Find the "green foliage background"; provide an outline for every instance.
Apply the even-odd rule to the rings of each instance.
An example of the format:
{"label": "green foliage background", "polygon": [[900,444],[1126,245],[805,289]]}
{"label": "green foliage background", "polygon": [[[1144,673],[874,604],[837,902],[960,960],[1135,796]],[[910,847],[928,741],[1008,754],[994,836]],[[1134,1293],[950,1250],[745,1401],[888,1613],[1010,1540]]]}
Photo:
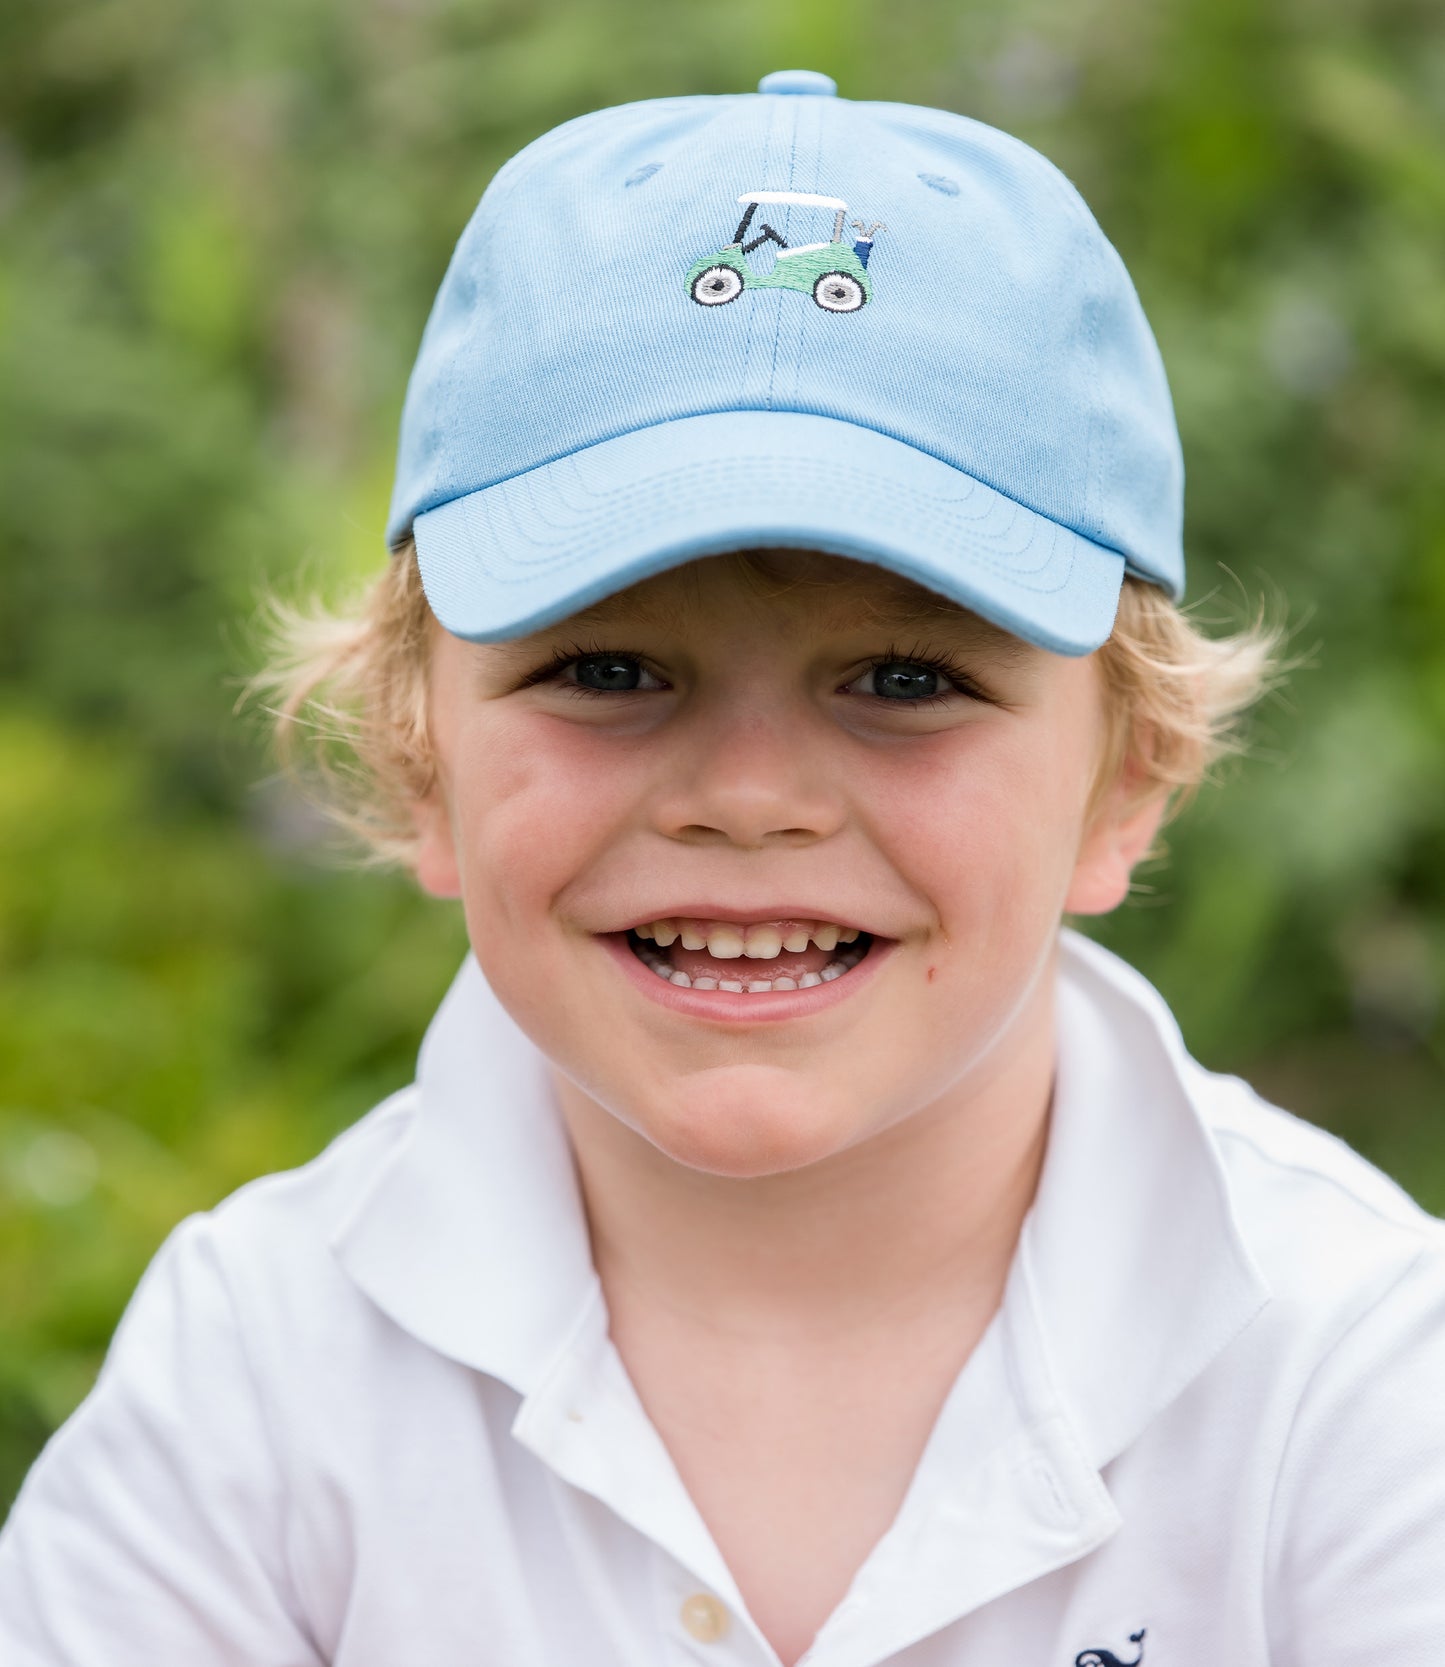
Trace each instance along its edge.
{"label": "green foliage background", "polygon": [[410,1073],[417,1040],[464,947],[458,920],[402,881],[326,867],[313,821],[269,775],[256,731],[231,713],[253,655],[247,626],[264,583],[303,574],[328,591],[376,569],[403,380],[451,245],[495,166],[545,128],[588,108],[647,96],[749,89],[766,70],[802,64],[833,73],[846,95],[939,104],[1000,123],[1038,146],[1076,180],[1132,269],[1170,367],[1188,458],[1192,595],[1225,620],[1262,595],[1283,599],[1313,664],[1263,716],[1254,761],[1189,814],[1151,891],[1104,932],[1165,989],[1197,1054],[1342,1132],[1437,1211],[1445,1210],[1445,1039],[1439,1001],[1445,946],[1445,17],[1436,0],[733,0],[724,8],[613,0],[4,0],[0,7],[0,1431],[0,1511],[42,1440],[86,1390],[123,1301],[166,1230],[255,1174],[301,1161]]}

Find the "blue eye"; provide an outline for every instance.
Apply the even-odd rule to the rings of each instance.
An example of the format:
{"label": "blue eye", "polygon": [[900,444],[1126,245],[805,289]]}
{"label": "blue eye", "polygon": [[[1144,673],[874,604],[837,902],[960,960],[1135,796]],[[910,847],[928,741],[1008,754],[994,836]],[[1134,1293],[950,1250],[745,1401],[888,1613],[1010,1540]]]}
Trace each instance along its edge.
{"label": "blue eye", "polygon": [[936,697],[940,691],[940,674],[932,667],[916,662],[899,660],[881,663],[874,666],[867,675],[872,678],[872,693],[883,698],[905,701]]}

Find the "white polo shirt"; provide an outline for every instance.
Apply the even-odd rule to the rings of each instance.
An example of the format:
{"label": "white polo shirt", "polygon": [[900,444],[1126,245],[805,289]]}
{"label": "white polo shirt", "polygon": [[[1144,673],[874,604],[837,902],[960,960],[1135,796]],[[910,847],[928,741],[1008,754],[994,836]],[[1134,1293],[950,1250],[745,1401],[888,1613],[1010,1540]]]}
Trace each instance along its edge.
{"label": "white polo shirt", "polygon": [[[45,1449],[0,1539],[0,1667],[761,1667],[774,1662],[611,1345],[565,1138],[540,1056],[502,1010],[469,958],[426,1036],[417,1084],[383,1103],[306,1168],[260,1180],[177,1228],[140,1282],[92,1395]],[[1109,1667],[1141,1658],[1145,1667],[1441,1667],[1445,1660],[1445,1230],[1347,1148],[1191,1062],[1158,995],[1122,962],[1066,933],[1059,1006],[1059,1074],[1046,1163],[998,1314],[954,1385],[900,1512],[805,1658],[810,1667]]]}

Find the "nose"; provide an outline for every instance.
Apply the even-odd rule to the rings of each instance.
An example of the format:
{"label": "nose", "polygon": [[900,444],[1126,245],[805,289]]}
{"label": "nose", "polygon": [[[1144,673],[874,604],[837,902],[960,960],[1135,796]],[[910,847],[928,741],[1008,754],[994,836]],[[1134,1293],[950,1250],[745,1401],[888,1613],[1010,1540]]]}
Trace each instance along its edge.
{"label": "nose", "polygon": [[812,844],[838,831],[845,819],[844,797],[825,737],[798,712],[740,712],[735,708],[730,712],[718,711],[686,727],[661,779],[654,806],[656,826],[669,837],[687,843],[729,845],[751,849]]}

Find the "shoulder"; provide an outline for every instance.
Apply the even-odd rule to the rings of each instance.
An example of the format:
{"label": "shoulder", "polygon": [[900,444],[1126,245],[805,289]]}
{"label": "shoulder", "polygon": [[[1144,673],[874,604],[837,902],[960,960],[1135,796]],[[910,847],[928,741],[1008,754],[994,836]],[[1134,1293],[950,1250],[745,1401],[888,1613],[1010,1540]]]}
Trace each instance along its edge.
{"label": "shoulder", "polygon": [[[1336,1476],[1347,1452],[1357,1449],[1362,1477],[1393,1447],[1434,1469],[1445,1438],[1445,1224],[1428,1214],[1403,1189],[1338,1138],[1263,1100],[1245,1082],[1195,1068],[1195,1092],[1219,1149],[1239,1230],[1272,1295],[1265,1317],[1270,1352],[1286,1380],[1299,1386],[1293,1446],[1298,1451],[1313,1420],[1317,1421],[1325,1451],[1334,1450],[1325,1472]],[[1311,1462],[1324,1462],[1317,1444]]]}
{"label": "shoulder", "polygon": [[[1445,1226],[1340,1139],[1267,1102],[1239,1078],[1208,1071],[1190,1057],[1165,1002],[1139,974],[1109,953],[1070,934],[1063,967],[1075,1019],[1096,1043],[1095,1058],[1114,1071],[1108,1087],[1127,1104],[1131,1137],[1167,1154],[1153,1181],[1168,1192],[1170,1221],[1186,1234],[1199,1231],[1180,1199],[1210,1193],[1222,1209],[1226,1243],[1243,1251],[1265,1299],[1177,1408],[1170,1435],[1181,1451],[1228,1452],[1228,1474],[1242,1501],[1257,1500],[1270,1661],[1289,1667],[1383,1658],[1420,1667],[1440,1660],[1439,1570],[1445,1557]],[[1201,1236],[1183,1246],[1187,1303],[1208,1263],[1210,1242]],[[1205,1439],[1211,1416],[1223,1448]],[[1158,1140],[1161,1123],[1178,1138]]]}
{"label": "shoulder", "polygon": [[1357,1660],[1367,1653],[1413,1664],[1438,1661],[1441,1638],[1437,1572],[1445,1560],[1445,1393],[1445,1224],[1428,1215],[1402,1189],[1340,1140],[1263,1100],[1239,1080],[1198,1070],[1197,1091],[1219,1146],[1241,1230],[1273,1293],[1263,1318],[1265,1353],[1289,1395],[1264,1550],[1272,1658],[1284,1665]]}
{"label": "shoulder", "polygon": [[1372,1271],[1387,1275],[1414,1266],[1426,1273],[1433,1267],[1445,1281],[1445,1223],[1427,1213],[1403,1188],[1333,1134],[1263,1099],[1241,1078],[1211,1072],[1190,1061],[1186,1077],[1224,1165],[1232,1202],[1248,1242],[1272,1273],[1290,1288],[1322,1280],[1331,1284]]}
{"label": "shoulder", "polygon": [[1441,1659],[1438,1570],[1445,1562],[1445,1392],[1445,1225],[1422,1210],[1401,1188],[1337,1138],[1262,1100],[1243,1082],[1196,1069],[1196,1093],[1218,1145],[1243,1236],[1272,1291],[1256,1356],[1282,1391],[1279,1446],[1264,1551],[1271,1657],[1284,1667],[1376,1657],[1421,1664]]}
{"label": "shoulder", "polygon": [[1090,987],[1094,1007],[1116,1031],[1142,1075],[1146,1048],[1183,1095],[1217,1165],[1232,1223],[1274,1296],[1295,1314],[1315,1309],[1322,1323],[1347,1323],[1352,1313],[1398,1280],[1436,1281],[1445,1293],[1445,1223],[1428,1214],[1406,1191],[1338,1137],[1269,1102],[1240,1077],[1208,1070],[1189,1054],[1168,1005],[1143,976],[1103,948],[1071,933],[1065,951],[1069,977]]}
{"label": "shoulder", "polygon": [[[291,1548],[298,1530],[297,1479],[314,1474],[326,1439],[349,1400],[332,1388],[327,1374],[346,1376],[354,1400],[355,1366],[374,1364],[385,1323],[346,1282],[328,1248],[333,1225],[406,1139],[415,1096],[407,1091],[384,1102],[304,1167],[251,1182],[214,1209],[181,1221],[152,1260],[127,1306],[91,1394],[48,1444],[30,1473],[0,1538],[0,1648],[64,1636],[90,1660],[313,1662]],[[105,1618],[126,1614],[132,1628],[124,1642],[100,1641]]]}

